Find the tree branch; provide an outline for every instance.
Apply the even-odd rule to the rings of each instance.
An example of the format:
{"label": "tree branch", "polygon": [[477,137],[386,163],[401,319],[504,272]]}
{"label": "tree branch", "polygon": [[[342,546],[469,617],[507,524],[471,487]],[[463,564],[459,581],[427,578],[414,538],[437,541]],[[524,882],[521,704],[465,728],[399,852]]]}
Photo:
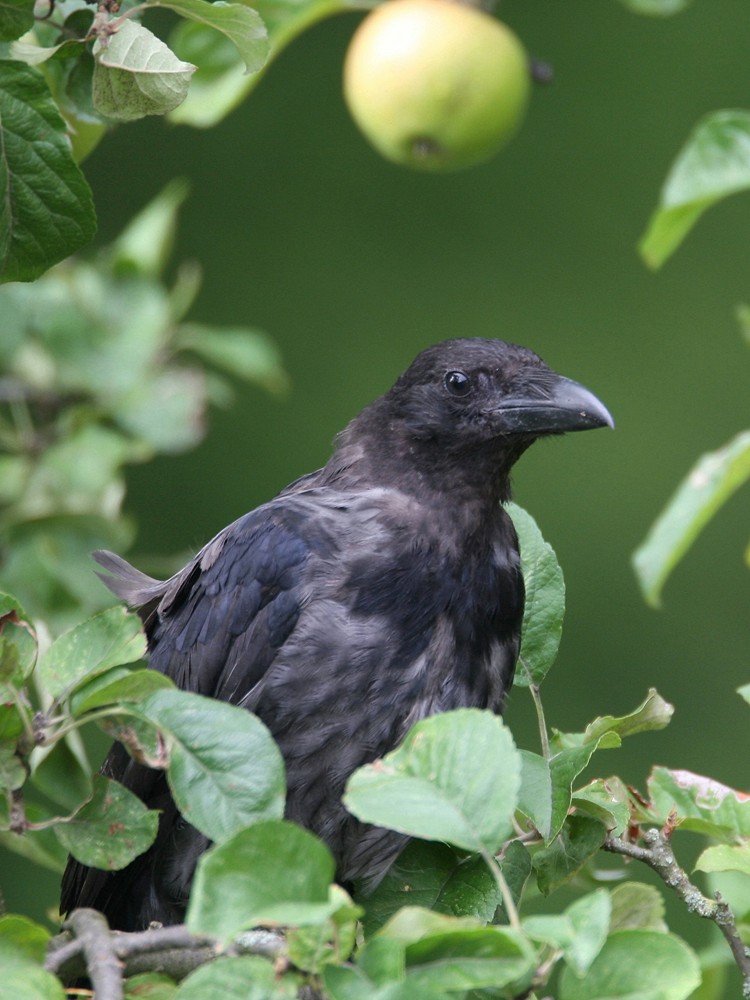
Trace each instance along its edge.
{"label": "tree branch", "polygon": [[689,911],[714,922],[725,938],[743,978],[743,995],[750,998],[750,953],[740,938],[732,910],[717,891],[714,901],[705,896],[690,880],[675,858],[668,835],[662,830],[651,828],[644,832],[642,838],[646,846],[642,847],[614,836],[608,836],[603,845],[605,850],[641,861],[654,870],[669,888],[673,889],[686,905]]}
{"label": "tree branch", "polygon": [[83,908],[73,911],[70,917],[69,924],[80,944],[87,968],[87,973],[92,985],[96,1000],[122,1000],[124,994],[120,963],[115,952],[110,929],[105,918],[95,910]]}
{"label": "tree branch", "polygon": [[[79,910],[72,913],[68,923],[75,936],[71,938],[70,933],[61,934],[50,942],[45,962],[45,969],[67,982],[86,975],[90,978],[98,1000],[109,1000],[119,994],[98,991],[104,987],[95,982],[90,952],[87,946],[91,933],[85,914],[95,913],[99,929],[106,927],[107,944],[105,949],[116,965],[118,979],[146,972],[159,971],[180,982],[192,971],[217,957],[220,952],[217,942],[211,937],[191,934],[184,926],[157,927],[141,932],[126,933],[109,930],[100,914],[93,911]],[[283,934],[257,929],[241,935],[232,945],[220,953],[228,955],[254,954],[275,960],[285,952],[286,946]]]}

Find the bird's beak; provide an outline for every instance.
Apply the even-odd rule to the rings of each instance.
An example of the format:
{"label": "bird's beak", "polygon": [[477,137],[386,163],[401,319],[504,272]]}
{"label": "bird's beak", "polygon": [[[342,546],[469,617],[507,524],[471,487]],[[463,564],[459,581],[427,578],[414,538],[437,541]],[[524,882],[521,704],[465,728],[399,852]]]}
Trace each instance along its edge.
{"label": "bird's beak", "polygon": [[572,380],[547,371],[537,377],[533,372],[522,390],[502,399],[496,411],[501,431],[509,433],[554,434],[595,428],[605,426],[614,427],[613,417],[599,399],[584,386]]}

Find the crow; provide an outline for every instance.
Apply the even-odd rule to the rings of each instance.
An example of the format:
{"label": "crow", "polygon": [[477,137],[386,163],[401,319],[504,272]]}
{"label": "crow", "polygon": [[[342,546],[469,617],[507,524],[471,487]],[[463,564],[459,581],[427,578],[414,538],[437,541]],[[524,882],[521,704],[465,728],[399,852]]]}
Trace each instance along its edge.
{"label": "crow", "polygon": [[[451,339],[422,351],[389,391],[366,408],[336,437],[334,453],[324,468],[296,480],[274,499],[228,525],[173,577],[164,583],[146,576],[112,553],[95,553],[111,590],[141,615],[148,638],[150,666],[170,677],[178,687],[232,703],[257,714],[275,737],[285,761],[288,787],[285,815],[322,838],[335,856],[338,881],[378,883],[406,841],[403,836],[358,822],[340,803],[348,775],[397,746],[414,722],[436,713],[470,705],[500,713],[516,668],[525,595],[516,533],[503,503],[511,498],[510,472],[517,459],[538,437],[614,425],[606,407],[585,387],[554,372],[531,350],[498,340]],[[117,930],[139,930],[156,920],[166,925],[183,921],[196,861],[211,843],[178,813],[162,773],[137,763],[115,742],[101,770],[162,811],[156,843],[122,872],[106,873],[70,860],[63,879],[61,912],[84,906],[101,910]]]}

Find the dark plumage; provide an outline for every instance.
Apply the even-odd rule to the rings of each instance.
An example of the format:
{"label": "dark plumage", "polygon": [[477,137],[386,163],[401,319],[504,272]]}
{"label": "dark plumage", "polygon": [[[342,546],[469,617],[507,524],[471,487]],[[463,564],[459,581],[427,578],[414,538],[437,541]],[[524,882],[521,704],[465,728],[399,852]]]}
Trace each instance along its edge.
{"label": "dark plumage", "polygon": [[[221,531],[186,567],[167,582],[152,580],[110,553],[97,553],[112,590],[142,614],[149,640],[150,666],[170,676],[180,687],[246,707],[262,718],[279,744],[286,763],[288,784],[287,816],[323,837],[335,855],[339,880],[380,879],[404,842],[398,835],[362,825],[339,802],[349,773],[395,747],[413,723],[428,715],[466,705],[501,711],[514,673],[524,601],[517,538],[502,502],[510,498],[510,467],[537,437],[612,424],[609,413],[587,389],[554,373],[532,351],[496,340],[450,340],[422,352],[389,392],[366,408],[338,437],[330,462]],[[62,910],[91,905],[105,912],[116,929],[140,929],[153,920],[171,923],[181,921],[196,860],[209,842],[177,814],[162,774],[137,764],[115,743],[102,769],[163,812],[157,844],[121,873],[103,873],[71,861],[63,879]]]}

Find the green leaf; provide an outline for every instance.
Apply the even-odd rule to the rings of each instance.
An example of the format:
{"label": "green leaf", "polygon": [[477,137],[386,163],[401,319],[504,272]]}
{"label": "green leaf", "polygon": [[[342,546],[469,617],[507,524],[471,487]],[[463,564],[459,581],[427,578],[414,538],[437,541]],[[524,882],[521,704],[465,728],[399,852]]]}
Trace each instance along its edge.
{"label": "green leaf", "polygon": [[195,66],[182,61],[159,39],[144,27],[127,19],[119,25],[117,32],[107,39],[106,44],[100,39],[94,45],[95,64],[92,87],[94,108],[100,114],[115,121],[132,121],[151,114],[163,115],[177,107],[186,97]]}
{"label": "green leaf", "polygon": [[0,41],[10,41],[19,38],[33,27],[34,21],[34,16],[33,12],[34,4],[33,0],[0,0]]}
{"label": "green leaf", "polygon": [[69,820],[54,826],[57,837],[70,854],[83,864],[110,871],[122,869],[152,844],[156,836],[158,825],[158,813],[148,810],[138,797],[116,782],[97,774],[94,778],[94,796]]}
{"label": "green leaf", "polygon": [[125,991],[124,1000],[174,1000],[178,988],[176,983],[165,975],[154,973],[145,973],[129,977],[124,983]]}
{"label": "green leaf", "polygon": [[532,863],[529,851],[520,841],[516,840],[508,844],[501,861],[502,872],[516,907],[519,908],[528,879],[532,871]]}
{"label": "green leaf", "polygon": [[205,436],[205,416],[207,397],[206,379],[204,373],[196,369],[171,368],[165,371],[158,371],[132,388],[128,394],[117,400],[113,408],[118,423],[134,436],[146,442],[156,451],[168,453],[179,453],[194,447]]}
{"label": "green leaf", "polygon": [[497,989],[529,975],[535,968],[534,954],[523,936],[506,928],[488,926],[471,931],[461,930],[428,936],[406,948],[406,981],[418,988],[441,990],[446,989],[453,992],[491,987]]}
{"label": "green leaf", "polygon": [[622,836],[629,824],[631,813],[631,800],[627,787],[618,776],[605,779],[596,779],[573,793],[572,804],[578,811],[583,811],[604,823],[607,830],[617,836]]}
{"label": "green leaf", "polygon": [[[35,384],[43,371],[58,382],[58,391],[78,391],[94,397],[105,413],[116,412],[116,405],[128,392],[164,369],[168,361],[172,311],[169,294],[158,282],[122,266],[116,275],[109,274],[108,257],[102,253],[98,266],[80,261],[68,262],[49,274],[33,288],[15,286],[17,306],[24,316],[25,331],[34,331],[34,340],[28,338],[15,363],[18,374]],[[117,451],[117,435],[112,433],[109,444],[103,427],[91,424],[91,412],[77,413],[85,418],[74,436],[82,441],[84,432],[99,434],[98,450]],[[136,461],[150,456],[150,451],[120,437],[121,461]],[[72,483],[82,481],[84,476],[71,479]],[[117,266],[118,258],[114,255],[112,266]]]}
{"label": "green leaf", "polygon": [[689,6],[692,0],[620,0],[620,2],[634,13],[644,15],[666,17],[679,13]]}
{"label": "green leaf", "polygon": [[7,611],[0,610],[0,700],[13,701],[14,692],[23,687],[26,680],[34,669],[37,655],[37,644],[35,635],[30,626],[13,608]]}
{"label": "green leaf", "polygon": [[[495,879],[485,862],[479,857],[462,855],[445,844],[414,840],[406,846],[375,890],[366,891],[362,901],[365,906],[364,929],[368,937],[388,920],[404,905],[413,905],[456,916],[471,916],[486,923],[490,922],[501,899]],[[508,859],[507,854],[502,866],[507,881],[506,863]]]}
{"label": "green leaf", "polygon": [[547,760],[529,751],[520,751],[522,762],[522,781],[518,807],[533,823],[548,845],[557,836],[561,829],[571,805],[573,783],[580,773],[587,767],[594,752],[601,747],[606,748],[619,744],[619,738],[615,734],[603,733],[594,739],[579,746],[570,746],[554,754]]}
{"label": "green leaf", "polygon": [[549,761],[551,779],[552,799],[550,827],[544,842],[549,843],[561,830],[571,804],[573,783],[578,776],[588,765],[593,754],[601,745],[610,746],[608,740],[603,735],[581,747],[565,749],[553,755]]}
{"label": "green leaf", "polygon": [[64,514],[91,515],[113,518],[119,514],[124,486],[119,472],[123,463],[148,457],[149,453],[142,442],[133,441],[108,428],[87,422],[77,430],[48,447],[36,463],[28,480],[20,511],[27,520]]}
{"label": "green leaf", "polygon": [[17,755],[14,747],[5,746],[0,748],[0,793],[4,799],[6,791],[12,791],[21,788],[26,779],[26,770],[21,760]]}
{"label": "green leaf", "polygon": [[[0,459],[0,505],[9,506],[17,502],[22,495],[25,488],[31,466],[31,461],[27,456],[13,455],[14,456],[2,455]],[[5,343],[4,348],[7,360],[11,352],[11,347]],[[2,303],[3,308],[9,303],[6,298]],[[4,339],[7,340],[6,332],[4,329]],[[6,291],[7,287],[0,291]]]}
{"label": "green leaf", "polygon": [[169,755],[168,780],[175,801],[184,817],[210,839],[220,843],[244,827],[261,819],[281,818],[284,808],[284,765],[279,749],[265,726],[258,718],[244,709],[198,695],[176,690],[162,690],[133,707],[134,714],[157,727],[165,738]]}
{"label": "green leaf", "polygon": [[533,518],[525,510],[510,502],[505,506],[512,519],[518,535],[521,554],[521,564],[526,591],[526,598],[522,630],[522,640],[519,659],[520,667],[516,674],[515,683],[525,687],[530,683],[541,684],[555,660],[560,644],[565,606],[565,587],[562,572],[552,547],[545,542]]}
{"label": "green leaf", "polygon": [[236,47],[245,65],[245,73],[256,73],[264,66],[269,54],[268,36],[265,24],[257,12],[251,8],[239,3],[225,3],[220,0],[210,3],[205,0],[155,0],[149,5],[165,7],[175,11],[183,17],[211,28],[226,36]]}
{"label": "green leaf", "polygon": [[169,762],[169,755],[162,736],[158,729],[152,724],[134,716],[135,705],[112,707],[112,714],[97,720],[97,725],[114,741],[122,743],[132,758],[138,762],[158,770],[166,770]]}
{"label": "green leaf", "polygon": [[582,897],[574,902],[566,909],[565,914],[571,924],[573,932],[572,939],[565,950],[565,959],[578,975],[583,975],[588,971],[604,945],[609,929],[612,906],[609,893],[604,889],[599,889]]}
{"label": "green leaf", "polygon": [[17,915],[2,915],[0,919],[0,957],[9,958],[18,957],[20,953],[30,960],[41,964],[44,960],[48,943],[51,935],[45,928],[23,916]]}
{"label": "green leaf", "polygon": [[66,128],[43,78],[39,72],[19,62],[3,61],[0,88],[0,143],[3,153],[0,163],[0,281],[30,281],[89,242],[95,233],[96,223],[91,192],[82,173],[73,160],[66,136]]}
{"label": "green leaf", "polygon": [[643,702],[635,710],[621,717],[605,716],[598,718],[587,727],[583,735],[583,744],[598,739],[614,732],[618,737],[623,738],[644,732],[661,730],[668,725],[674,712],[674,707],[663,699],[654,688],[650,688]]}
{"label": "green leaf", "polygon": [[338,906],[325,923],[289,929],[285,932],[287,954],[291,963],[295,968],[319,975],[327,963],[344,961],[348,958],[355,946],[359,930],[358,919],[364,915],[364,910],[355,904],[346,891],[339,886],[333,884],[330,889],[330,901],[338,900]]}
{"label": "green leaf", "polygon": [[608,716],[599,717],[589,724],[583,733],[565,733],[558,730],[553,730],[552,745],[555,749],[563,749],[581,747],[598,740],[603,748],[620,747],[621,738],[646,731],[657,730],[665,727],[671,719],[674,709],[672,705],[663,700],[655,689],[651,688],[643,702],[632,712],[620,717]]}
{"label": "green leaf", "polygon": [[4,592],[0,592],[0,620],[9,621],[30,621],[28,616],[16,598],[12,595]]}
{"label": "green leaf", "polygon": [[65,1000],[66,995],[60,980],[37,964],[28,960],[9,958],[3,962],[0,995],[5,1000],[55,1000]]}
{"label": "green leaf", "polygon": [[746,842],[741,844],[722,844],[710,846],[701,853],[694,866],[695,870],[706,872],[729,871],[737,871],[750,875],[750,845]]}
{"label": "green leaf", "polygon": [[669,929],[664,921],[665,907],[664,898],[661,892],[653,886],[638,882],[624,882],[610,891],[612,908],[610,924],[610,932],[628,929],[645,929],[665,932]]}
{"label": "green leaf", "polygon": [[325,921],[340,905],[336,896],[330,896],[329,889],[334,873],[334,861],[327,847],[309,832],[285,820],[269,820],[256,823],[203,854],[198,862],[186,919],[187,926],[194,933],[212,935],[226,942],[242,930],[259,924],[295,926]]}
{"label": "green leaf", "polygon": [[385,986],[394,981],[399,982],[405,980],[405,942],[382,936],[376,936],[365,944],[359,951],[357,957],[358,964],[371,980],[380,986]]}
{"label": "green leaf", "polygon": [[550,945],[563,951],[565,960],[579,976],[585,975],[604,945],[609,930],[611,909],[610,895],[605,889],[600,889],[582,897],[569,906],[563,914],[530,916],[523,921],[523,930],[535,940]]}
{"label": "green leaf", "polygon": [[292,977],[279,975],[272,962],[256,956],[222,957],[197,969],[182,982],[175,996],[175,1000],[296,1000],[298,985]]}
{"label": "green leaf", "polygon": [[327,965],[324,970],[323,977],[327,995],[334,1000],[449,1000],[449,994],[437,991],[433,988],[421,988],[410,982],[402,981],[391,981],[381,986],[372,981],[361,967]]}
{"label": "green leaf", "polygon": [[564,913],[558,914],[535,914],[525,918],[522,923],[523,930],[533,941],[551,946],[562,951],[570,944],[574,934],[572,924]]}
{"label": "green leaf", "polygon": [[405,978],[407,982],[420,989],[452,992],[489,987],[500,988],[530,973],[536,966],[535,955],[524,935],[507,927],[483,926],[473,919],[446,916],[416,907],[405,907],[388,922],[366,946],[359,959],[370,976],[377,981],[375,961],[368,961],[368,952],[383,939],[389,939],[403,946]]}
{"label": "green leaf", "polygon": [[29,606],[35,616],[43,618],[57,634],[80,623],[83,614],[90,614],[111,603],[112,599],[94,573],[90,554],[93,549],[105,547],[118,551],[126,549],[132,540],[130,525],[125,519],[116,523],[95,517],[71,515],[36,520],[19,524],[8,532],[9,545],[3,567],[3,575]]}
{"label": "green leaf", "polygon": [[[658,607],[663,586],[670,573],[685,554],[701,531],[721,507],[750,476],[750,431],[745,431],[734,438],[723,448],[702,456],[679,487],[652,527],[644,541],[634,553],[633,562],[645,600],[654,607]],[[747,153],[750,158],[750,133]],[[748,181],[750,186],[750,162],[748,168]]]}
{"label": "green leaf", "polygon": [[[461,864],[442,885],[434,903],[430,908],[437,912],[456,917],[471,917],[485,923],[495,922],[496,912],[504,904],[494,875],[480,855],[471,855],[463,859]],[[503,874],[512,881],[511,892],[516,902],[531,869],[530,859],[527,852],[522,848],[529,866],[524,870],[522,858],[518,856],[515,850],[509,849],[512,863],[505,854],[502,866]],[[506,923],[507,919],[497,919],[496,923]],[[409,903],[416,904],[416,900],[410,898]]]}
{"label": "green leaf", "polygon": [[649,810],[655,822],[664,823],[669,819],[673,811],[682,828],[697,831],[727,842],[736,842],[738,836],[750,837],[750,796],[711,779],[685,770],[672,770],[662,767],[654,767],[648,780],[648,788],[651,804]]}
{"label": "green leaf", "polygon": [[113,607],[94,616],[60,636],[41,657],[37,670],[38,677],[52,698],[61,698],[83,681],[105,672],[113,667],[137,661],[146,654],[146,641],[140,620],[121,607]]}
{"label": "green leaf", "polygon": [[539,888],[542,893],[547,895],[578,872],[590,857],[599,850],[606,836],[606,829],[599,821],[584,815],[573,814],[567,818],[561,831],[550,845],[543,848],[534,855],[533,862]]}
{"label": "green leaf", "polygon": [[15,704],[0,704],[0,745],[5,744],[10,744],[15,747],[19,737],[23,731],[24,727],[22,718]]}
{"label": "green leaf", "polygon": [[176,232],[179,209],[189,194],[189,186],[186,180],[176,179],[167,184],[162,191],[132,218],[111,247],[113,269],[120,271],[131,271],[148,277],[157,278],[161,275],[171,255]]}
{"label": "green leaf", "polygon": [[641,254],[648,265],[657,269],[673,253],[706,209],[726,196],[750,187],[750,112],[742,110],[723,110],[707,115],[696,127],[675,161],[661,192],[659,204],[640,243]]}
{"label": "green leaf", "polygon": [[518,805],[519,810],[532,821],[535,827],[545,840],[550,835],[552,819],[552,783],[549,763],[544,757],[531,751],[523,749],[519,751],[522,766],[521,775],[521,784]]}
{"label": "green leaf", "polygon": [[174,689],[174,684],[168,677],[154,670],[148,669],[129,670],[116,667],[80,686],[71,697],[71,713],[77,718],[88,712],[106,705],[112,705],[143,702],[149,696],[162,689]]}
{"label": "green leaf", "polygon": [[512,833],[512,819],[516,806],[520,781],[520,757],[510,734],[498,716],[475,709],[460,709],[431,717],[416,724],[399,747],[382,759],[355,771],[349,780],[343,801],[349,811],[362,820],[425,839],[444,841],[466,850],[481,852],[495,852]]}
{"label": "green leaf", "polygon": [[82,42],[78,39],[69,39],[52,46],[43,46],[23,41],[14,41],[10,48],[10,55],[12,59],[20,61],[30,66],[40,65],[55,56],[66,56],[74,54],[76,50],[83,55]]}
{"label": "green leaf", "polygon": [[198,67],[192,79],[188,94],[184,102],[169,114],[169,118],[173,123],[205,128],[215,125],[240,104],[262,74],[248,76],[244,71],[244,65],[235,46],[225,37],[208,27],[198,23],[182,21],[170,35],[170,45],[179,56]]}
{"label": "green leaf", "polygon": [[560,1000],[659,1000],[685,1000],[701,982],[699,965],[696,955],[683,941],[674,935],[645,930],[622,930],[611,935],[585,976],[579,978],[569,966],[564,969],[560,983]]}
{"label": "green leaf", "polygon": [[249,382],[259,384],[271,391],[282,392],[288,387],[288,379],[284,371],[279,350],[268,336],[260,331],[244,329],[218,329],[190,323],[178,328],[177,346],[182,349],[190,350],[211,364],[226,371],[235,376]]}

